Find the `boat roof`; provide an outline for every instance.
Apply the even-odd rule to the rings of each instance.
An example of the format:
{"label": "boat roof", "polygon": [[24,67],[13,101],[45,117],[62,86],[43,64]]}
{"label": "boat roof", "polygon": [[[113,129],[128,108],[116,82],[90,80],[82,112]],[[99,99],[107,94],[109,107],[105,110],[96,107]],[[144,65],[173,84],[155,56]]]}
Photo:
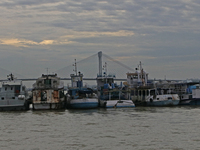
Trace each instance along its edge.
{"label": "boat roof", "polygon": [[6,86],[5,85],[11,86],[12,85],[21,85],[21,82],[23,81],[19,80],[14,80],[10,81],[4,81],[3,80],[2,85]]}

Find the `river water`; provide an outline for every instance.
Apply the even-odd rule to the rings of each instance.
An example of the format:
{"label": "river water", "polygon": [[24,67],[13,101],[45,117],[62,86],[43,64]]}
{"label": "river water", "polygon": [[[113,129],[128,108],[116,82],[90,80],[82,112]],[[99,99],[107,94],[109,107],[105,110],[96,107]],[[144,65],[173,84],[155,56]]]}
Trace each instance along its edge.
{"label": "river water", "polygon": [[81,150],[111,150],[109,149],[118,150],[130,150],[134,149],[141,150],[152,150],[156,149],[173,150],[190,150],[200,149],[200,107],[138,107],[134,108],[97,109],[85,110],[74,110],[52,111],[32,111],[32,110],[20,112],[0,112],[0,149],[3,150]]}

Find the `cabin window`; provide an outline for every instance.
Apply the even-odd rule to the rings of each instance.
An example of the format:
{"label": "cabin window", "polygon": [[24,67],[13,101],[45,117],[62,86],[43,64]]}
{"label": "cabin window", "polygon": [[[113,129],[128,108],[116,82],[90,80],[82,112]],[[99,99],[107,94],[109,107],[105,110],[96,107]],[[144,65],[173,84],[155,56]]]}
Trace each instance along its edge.
{"label": "cabin window", "polygon": [[164,90],[164,94],[168,94],[169,93],[170,94],[171,93],[170,90]]}
{"label": "cabin window", "polygon": [[64,92],[63,91],[59,91],[59,97],[62,98],[64,97]]}
{"label": "cabin window", "polygon": [[44,82],[45,85],[50,86],[51,84],[51,79],[45,79]]}
{"label": "cabin window", "polygon": [[150,95],[155,95],[155,90],[151,90],[150,93]]}
{"label": "cabin window", "polygon": [[159,98],[156,99],[159,100]]}
{"label": "cabin window", "polygon": [[143,92],[143,96],[145,96],[145,89]]}
{"label": "cabin window", "polygon": [[147,90],[147,95],[149,95],[149,90]]}
{"label": "cabin window", "polygon": [[42,91],[41,94],[41,101],[47,101],[47,92],[46,91]]}
{"label": "cabin window", "polygon": [[171,100],[172,98],[173,97],[168,97],[168,100]]}
{"label": "cabin window", "polygon": [[20,85],[15,85],[15,96],[17,96],[20,92]]}
{"label": "cabin window", "polygon": [[139,96],[141,96],[141,91],[139,91]]}
{"label": "cabin window", "polygon": [[138,90],[136,90],[135,93],[136,96],[138,96]]}
{"label": "cabin window", "polygon": [[12,99],[15,99],[15,97],[12,97]]}

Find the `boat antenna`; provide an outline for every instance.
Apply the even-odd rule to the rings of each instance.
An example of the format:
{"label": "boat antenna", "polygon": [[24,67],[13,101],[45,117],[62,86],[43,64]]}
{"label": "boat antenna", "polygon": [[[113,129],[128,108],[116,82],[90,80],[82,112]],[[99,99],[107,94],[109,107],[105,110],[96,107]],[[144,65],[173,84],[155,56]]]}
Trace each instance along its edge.
{"label": "boat antenna", "polygon": [[48,74],[48,68],[49,70],[48,66],[46,69],[47,71],[47,76]]}
{"label": "boat antenna", "polygon": [[12,80],[14,80],[14,76],[11,72],[11,74],[7,75],[8,80],[14,81]]}
{"label": "boat antenna", "polygon": [[77,76],[77,65],[76,60],[75,58],[75,63],[72,65],[75,66],[75,69],[73,70],[76,74]]}
{"label": "boat antenna", "polygon": [[140,60],[140,65],[139,63],[138,67],[141,71],[143,69],[142,66],[143,65]]}

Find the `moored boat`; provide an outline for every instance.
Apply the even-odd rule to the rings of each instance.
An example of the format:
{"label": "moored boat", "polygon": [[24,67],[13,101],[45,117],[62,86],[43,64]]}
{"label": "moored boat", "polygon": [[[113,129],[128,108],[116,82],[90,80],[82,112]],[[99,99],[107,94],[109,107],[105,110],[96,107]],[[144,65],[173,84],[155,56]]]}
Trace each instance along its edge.
{"label": "moored boat", "polygon": [[176,83],[172,84],[174,87],[174,91],[175,91],[179,94],[180,100],[179,106],[180,105],[200,105],[200,87],[199,82],[190,82],[188,83]]}
{"label": "moored boat", "polygon": [[23,110],[28,110],[29,108],[29,103],[26,99],[27,95],[26,87],[23,85],[21,80],[17,80],[14,76],[15,75],[11,74],[7,76],[8,78],[8,80],[2,82],[2,87],[0,93],[0,99],[1,97],[0,104],[0,111],[6,111]]}
{"label": "moored boat", "polygon": [[100,105],[100,107],[109,108],[120,108],[131,107],[135,107],[135,105],[132,100],[126,98],[125,93],[126,95],[126,92],[124,93],[120,90],[116,88],[117,89],[103,89],[101,92],[100,101],[99,99]]}
{"label": "moored boat", "polygon": [[163,85],[159,85],[159,87],[153,83],[149,82],[148,79],[148,73],[147,73],[143,70],[141,62],[140,63],[139,68],[136,68],[136,72],[132,73],[127,73],[127,83],[126,81],[127,89],[128,87],[131,91],[131,98],[135,104],[137,107],[137,105],[144,106],[175,106],[179,104],[180,100],[178,94],[173,92],[172,89],[168,88],[164,88],[166,87]]}
{"label": "moored boat", "polygon": [[67,108],[78,109],[84,109],[97,108],[99,104],[98,105],[98,100],[97,96],[91,88],[83,87],[83,74],[80,72],[77,73],[77,69],[76,60],[75,58],[75,65],[74,63],[75,69],[75,74],[71,74],[71,86],[68,91],[67,98]]}
{"label": "moored boat", "polygon": [[146,100],[146,104],[144,105],[151,106],[175,106],[179,104],[180,100],[179,96],[177,95],[179,94],[173,93],[172,93],[170,89],[162,89],[156,88],[158,89],[149,89],[149,95],[147,95]]}
{"label": "moored boat", "polygon": [[60,109],[64,109],[66,104],[65,102],[64,89],[64,83],[60,81],[60,78],[56,76],[58,75],[56,74],[52,74],[44,75],[44,73],[41,77],[36,80],[36,83],[33,84],[32,95],[33,93],[33,99],[32,104],[33,110],[46,110],[55,109],[53,110]]}
{"label": "moored boat", "polygon": [[107,74],[107,64],[106,62],[104,66],[105,71],[103,74],[100,66],[99,74],[97,76],[97,87],[98,91],[99,103],[100,107],[109,108],[114,108],[131,107],[135,107],[135,105],[132,100],[128,99],[127,96],[127,94],[130,99],[130,94],[126,91],[122,91],[122,87],[116,86],[116,83],[115,85],[114,80],[116,76],[113,74]]}
{"label": "moored boat", "polygon": [[67,101],[68,108],[81,109],[97,108],[98,106],[98,101],[97,96],[93,91],[92,89],[88,88],[72,88],[68,90],[68,96],[69,94]]}

